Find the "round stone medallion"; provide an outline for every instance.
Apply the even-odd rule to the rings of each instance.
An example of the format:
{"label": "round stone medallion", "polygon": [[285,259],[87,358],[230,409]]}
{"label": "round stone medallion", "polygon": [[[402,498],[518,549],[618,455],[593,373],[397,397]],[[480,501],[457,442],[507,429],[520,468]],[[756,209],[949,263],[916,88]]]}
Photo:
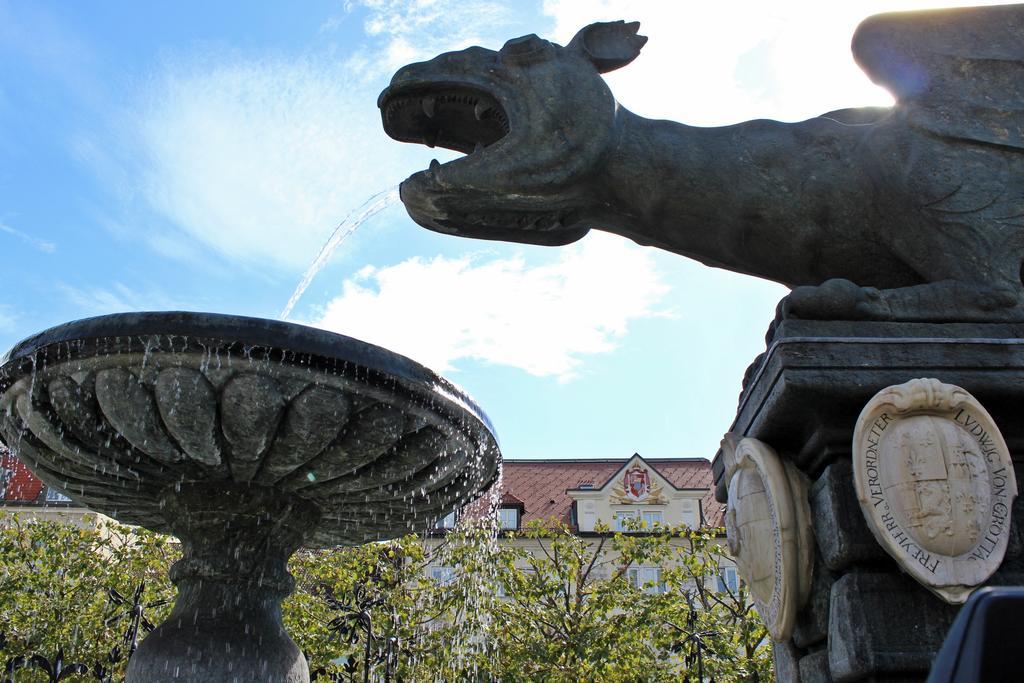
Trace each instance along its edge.
{"label": "round stone medallion", "polygon": [[866,405],[857,421],[853,443],[855,484],[861,509],[876,539],[909,575],[947,602],[959,604],[994,573],[1002,562],[1009,536],[1011,505],[1018,492],[1009,451],[995,423],[979,402],[964,389],[932,379],[917,379],[881,390]]}
{"label": "round stone medallion", "polygon": [[812,573],[811,534],[806,480],[791,464],[783,462],[771,447],[757,439],[744,438],[736,443],[728,436],[722,445],[727,457],[728,500],[726,526],[729,550],[750,590],[756,606],[774,640],[783,641],[790,637],[797,612],[808,597]]}

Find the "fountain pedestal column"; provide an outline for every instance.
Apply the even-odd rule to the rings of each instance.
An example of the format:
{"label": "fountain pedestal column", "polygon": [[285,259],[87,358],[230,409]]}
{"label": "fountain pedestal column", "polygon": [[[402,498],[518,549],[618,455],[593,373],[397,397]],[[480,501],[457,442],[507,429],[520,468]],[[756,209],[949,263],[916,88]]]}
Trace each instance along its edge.
{"label": "fountain pedestal column", "polygon": [[302,545],[304,537],[321,517],[313,504],[265,487],[238,485],[226,489],[224,485],[189,484],[165,492],[160,504],[169,528],[182,541],[183,557],[170,570],[170,577],[179,591],[172,615],[145,639],[130,661],[127,682],[221,683],[262,681],[309,682],[308,666],[301,651],[286,633],[281,618],[281,601],[293,591],[295,583],[286,567],[289,556]]}
{"label": "fountain pedestal column", "polygon": [[[964,388],[986,408],[1006,441],[1019,480],[1024,470],[1024,423],[1020,416],[1024,400],[1024,326],[1004,324],[962,324],[882,323],[786,320],[778,324],[765,355],[751,366],[731,433],[764,441],[808,478],[808,498],[814,541],[809,550],[814,556],[809,598],[796,616],[791,636],[775,646],[779,680],[813,683],[825,681],[923,680],[960,606],[948,604],[912,579],[874,537],[857,500],[852,462],[854,430],[862,409],[879,390],[917,378],[932,378]],[[985,585],[1024,585],[1024,506],[1019,498],[1012,507],[1005,558]],[[720,452],[714,462],[717,500],[727,502],[726,452]]]}

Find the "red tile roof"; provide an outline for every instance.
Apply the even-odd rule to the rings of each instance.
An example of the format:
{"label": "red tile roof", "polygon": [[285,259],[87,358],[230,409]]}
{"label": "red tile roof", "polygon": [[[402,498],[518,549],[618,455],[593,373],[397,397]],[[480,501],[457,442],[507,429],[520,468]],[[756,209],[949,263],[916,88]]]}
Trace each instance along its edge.
{"label": "red tile roof", "polygon": [[[593,483],[595,489],[603,488],[607,481],[625,465],[630,458],[619,459],[569,460],[505,460],[503,464],[502,485],[502,500],[512,496],[522,502],[524,509],[522,521],[555,519],[570,525],[572,500],[567,493],[567,489],[577,489],[581,483]],[[710,461],[702,458],[676,459],[655,459],[643,460],[678,489],[702,489],[706,492],[701,501],[703,515],[707,525],[717,527],[723,525],[724,507],[714,500],[713,491],[714,487]]]}
{"label": "red tile roof", "polygon": [[0,445],[0,502],[33,502],[38,501],[45,485],[28,468],[2,445]]}

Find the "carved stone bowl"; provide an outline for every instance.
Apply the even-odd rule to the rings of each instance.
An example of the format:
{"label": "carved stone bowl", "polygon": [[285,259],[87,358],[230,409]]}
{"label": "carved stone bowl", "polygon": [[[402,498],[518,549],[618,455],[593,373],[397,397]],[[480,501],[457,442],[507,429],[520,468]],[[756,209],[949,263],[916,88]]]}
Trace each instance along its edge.
{"label": "carved stone bowl", "polygon": [[[174,613],[133,657],[128,680],[308,680],[304,662],[280,625],[279,602],[295,585],[285,568],[286,559],[300,546],[323,547],[388,539],[423,528],[474,497],[496,479],[500,455],[492,427],[483,412],[458,388],[407,358],[345,336],[283,322],[210,314],[170,312],[113,315],[78,321],[50,329],[17,345],[0,362],[0,438],[48,484],[82,505],[121,521],[180,536],[185,557],[170,572],[180,591]],[[245,657],[244,642],[234,643],[236,636],[259,652],[260,670],[239,669],[238,661],[219,664],[228,638],[236,661]],[[230,617],[241,631],[236,635],[221,621]],[[282,652],[278,662],[270,644],[276,637]],[[204,618],[213,631],[202,634]]]}

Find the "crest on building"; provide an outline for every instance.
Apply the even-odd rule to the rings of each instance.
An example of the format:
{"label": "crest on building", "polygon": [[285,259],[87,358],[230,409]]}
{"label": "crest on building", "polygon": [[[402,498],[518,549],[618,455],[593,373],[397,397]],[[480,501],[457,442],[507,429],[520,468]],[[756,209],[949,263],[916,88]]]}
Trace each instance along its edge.
{"label": "crest on building", "polygon": [[641,501],[647,498],[650,494],[651,485],[649,471],[635,464],[634,466],[625,472],[623,478],[623,486],[625,495],[637,501]]}
{"label": "crest on building", "polygon": [[663,489],[655,483],[650,474],[650,470],[637,463],[635,463],[624,472],[620,483],[612,493],[609,500],[614,504],[625,504],[638,503],[661,504],[667,502],[662,494]]}

